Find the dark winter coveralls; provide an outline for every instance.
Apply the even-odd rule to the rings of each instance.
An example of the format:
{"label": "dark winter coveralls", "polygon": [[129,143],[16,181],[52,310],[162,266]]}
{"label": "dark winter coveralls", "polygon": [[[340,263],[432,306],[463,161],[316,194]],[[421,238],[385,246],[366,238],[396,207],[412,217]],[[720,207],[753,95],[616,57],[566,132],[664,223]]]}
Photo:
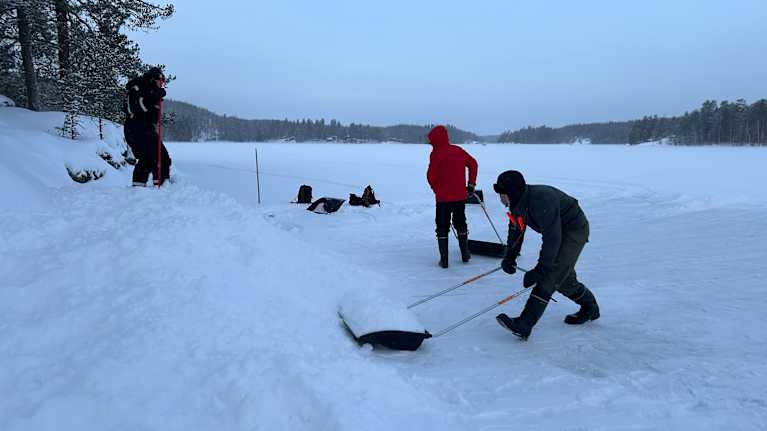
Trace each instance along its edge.
{"label": "dark winter coveralls", "polygon": [[[514,332],[526,338],[543,313],[553,293],[557,291],[582,306],[586,306],[591,314],[585,315],[590,321],[600,317],[594,296],[577,278],[575,266],[581,253],[589,238],[589,222],[575,199],[554,187],[543,185],[530,185],[522,184],[520,188],[522,194],[517,197],[517,202],[509,212],[509,226],[507,259],[515,263],[521,249],[526,228],[530,228],[542,235],[542,243],[537,266],[525,277],[537,280],[523,311],[514,323],[521,327],[521,333]],[[584,323],[574,314],[565,319],[567,323]]]}
{"label": "dark winter coveralls", "polygon": [[164,89],[159,88],[147,75],[130,81],[127,86],[127,96],[124,106],[126,117],[124,128],[125,139],[138,161],[134,168],[133,175],[133,185],[145,184],[152,173],[155,184],[160,184],[169,178],[171,160],[164,143],[159,142],[161,153],[161,179],[157,178],[158,126],[160,104],[166,93]]}
{"label": "dark winter coveralls", "polygon": [[[435,195],[436,201],[436,213],[435,218],[436,230],[441,258],[440,263],[441,267],[447,267],[448,234],[450,230],[451,218],[457,233],[464,263],[469,260],[470,255],[468,251],[468,231],[465,214],[465,206],[467,198],[467,184],[473,189],[476,182],[478,166],[476,160],[460,147],[450,144],[447,129],[443,126],[435,126],[428,135],[429,142],[433,147],[427,172],[427,180]],[[468,184],[466,178],[466,168],[470,169]]]}

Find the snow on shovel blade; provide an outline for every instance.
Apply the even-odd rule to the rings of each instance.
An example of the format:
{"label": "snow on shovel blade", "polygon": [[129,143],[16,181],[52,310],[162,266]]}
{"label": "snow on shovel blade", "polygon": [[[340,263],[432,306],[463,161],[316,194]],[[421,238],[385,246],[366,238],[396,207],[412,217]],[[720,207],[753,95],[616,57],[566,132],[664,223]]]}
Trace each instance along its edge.
{"label": "snow on shovel blade", "polygon": [[396,350],[408,350],[412,351],[418,349],[424,340],[431,337],[413,313],[401,304],[379,295],[374,295],[370,290],[363,292],[357,292],[344,298],[339,309],[338,313],[344,323],[359,344],[368,343],[375,346],[381,346]]}
{"label": "snow on shovel blade", "polygon": [[469,239],[468,244],[470,253],[473,255],[477,255],[501,258],[505,257],[507,248],[507,246],[503,244]]}

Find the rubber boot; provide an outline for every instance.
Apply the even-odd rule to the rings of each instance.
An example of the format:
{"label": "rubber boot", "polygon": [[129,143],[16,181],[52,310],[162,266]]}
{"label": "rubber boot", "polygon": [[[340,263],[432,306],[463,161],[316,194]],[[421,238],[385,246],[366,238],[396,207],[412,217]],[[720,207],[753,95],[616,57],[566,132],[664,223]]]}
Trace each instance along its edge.
{"label": "rubber boot", "polygon": [[443,268],[448,268],[448,237],[438,237],[438,245],[440,256],[439,266]]}
{"label": "rubber boot", "polygon": [[589,321],[596,320],[600,317],[599,307],[593,294],[589,289],[584,287],[584,291],[579,295],[569,298],[581,306],[578,312],[566,316],[564,321],[566,324],[577,325],[583,324]]}
{"label": "rubber boot", "polygon": [[463,233],[457,233],[459,247],[460,249],[462,260],[465,263],[470,261],[471,257],[468,245],[468,232]]}
{"label": "rubber boot", "polygon": [[498,315],[496,319],[500,325],[511,332],[522,340],[527,340],[530,335],[533,328],[543,314],[548,304],[548,299],[545,298],[545,295],[540,296],[536,294],[536,289],[534,289],[529,298],[520,316],[515,318],[510,318],[504,313]]}

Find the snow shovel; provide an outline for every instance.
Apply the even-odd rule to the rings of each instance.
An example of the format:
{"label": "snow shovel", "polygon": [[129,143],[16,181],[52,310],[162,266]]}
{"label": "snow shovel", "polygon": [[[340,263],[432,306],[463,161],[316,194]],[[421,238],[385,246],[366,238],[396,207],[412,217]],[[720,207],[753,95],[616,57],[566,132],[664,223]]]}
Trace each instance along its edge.
{"label": "snow shovel", "polygon": [[[429,337],[436,338],[442,336],[462,325],[514,299],[522,294],[523,292],[529,288],[523,288],[476,313],[469,316],[462,320],[451,325],[444,329],[439,331]],[[467,281],[459,285],[430,296],[410,306],[409,308],[435,298],[484,276],[502,269],[500,267],[495,269]],[[530,271],[515,265],[516,269],[524,273],[526,273]]]}
{"label": "snow shovel", "polygon": [[[347,330],[360,345],[364,344],[379,345],[394,350],[404,350],[413,351],[418,349],[424,340],[433,336],[416,320],[415,316],[400,307],[387,309],[381,306],[379,301],[374,309],[370,307],[349,307],[343,306],[339,309],[338,314]],[[369,315],[366,311],[372,312],[373,316]]]}
{"label": "snow shovel", "polygon": [[[338,313],[346,328],[359,344],[379,345],[394,350],[403,350],[414,351],[418,349],[425,339],[432,338],[432,334],[423,327],[408,310],[482,278],[502,269],[498,267],[466,280],[461,283],[420,300],[410,305],[404,310],[396,308],[393,304],[390,309],[386,310],[387,303],[376,302],[374,307],[363,300],[342,305]],[[447,329],[450,330],[472,319],[468,319]],[[443,330],[438,334],[442,335],[447,332]]]}
{"label": "snow shovel", "polygon": [[469,239],[468,241],[469,253],[478,255],[499,258],[505,257],[507,250],[507,246],[505,245],[491,219],[484,203],[481,197],[477,193],[473,193],[472,197],[476,199],[479,203],[499,240],[499,243],[481,241]]}

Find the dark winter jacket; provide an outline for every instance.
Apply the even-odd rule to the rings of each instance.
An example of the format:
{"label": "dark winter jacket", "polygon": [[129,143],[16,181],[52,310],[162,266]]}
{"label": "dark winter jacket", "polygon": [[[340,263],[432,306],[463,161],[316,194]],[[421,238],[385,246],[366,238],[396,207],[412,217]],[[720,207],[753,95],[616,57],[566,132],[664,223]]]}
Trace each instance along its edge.
{"label": "dark winter jacket", "polygon": [[476,184],[477,170],[478,166],[476,160],[460,147],[450,144],[447,129],[443,126],[436,126],[428,135],[429,141],[433,147],[431,154],[427,175],[428,182],[436,196],[436,202],[453,202],[467,199],[465,169],[469,168],[469,183]]}
{"label": "dark winter jacket", "polygon": [[154,127],[158,124],[160,104],[166,93],[165,89],[157,87],[155,83],[145,78],[141,77],[132,80],[126,85],[127,94],[123,109],[126,115],[126,127],[135,126]]}
{"label": "dark winter jacket", "polygon": [[508,257],[516,257],[519,253],[523,240],[526,227],[531,228],[542,235],[542,244],[538,264],[546,268],[551,268],[555,261],[561,245],[564,232],[582,230],[588,225],[587,219],[580,207],[577,200],[556,188],[545,185],[527,185],[518,203],[509,213]]}

